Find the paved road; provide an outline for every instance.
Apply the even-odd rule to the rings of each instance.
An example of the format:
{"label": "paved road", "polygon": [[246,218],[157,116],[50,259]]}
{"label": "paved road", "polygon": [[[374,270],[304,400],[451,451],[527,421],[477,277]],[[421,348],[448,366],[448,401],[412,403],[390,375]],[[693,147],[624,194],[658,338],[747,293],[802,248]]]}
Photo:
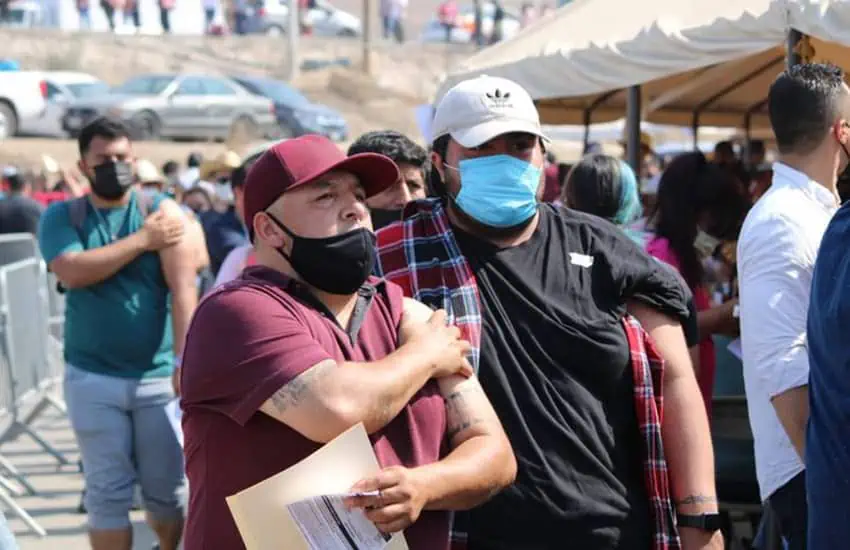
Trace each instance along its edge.
{"label": "paved road", "polygon": [[[26,436],[2,446],[2,454],[24,473],[38,492],[36,496],[15,498],[48,532],[47,538],[40,538],[29,530],[24,523],[8,510],[3,510],[22,550],[89,550],[85,530],[85,516],[76,513],[83,481],[76,466],[78,450],[67,419],[48,411],[35,425],[36,430],[70,459],[75,466],[58,468],[58,463],[49,455],[45,453]],[[132,518],[135,534],[134,550],[150,550],[155,539],[152,533],[144,523],[143,512],[134,512]]]}

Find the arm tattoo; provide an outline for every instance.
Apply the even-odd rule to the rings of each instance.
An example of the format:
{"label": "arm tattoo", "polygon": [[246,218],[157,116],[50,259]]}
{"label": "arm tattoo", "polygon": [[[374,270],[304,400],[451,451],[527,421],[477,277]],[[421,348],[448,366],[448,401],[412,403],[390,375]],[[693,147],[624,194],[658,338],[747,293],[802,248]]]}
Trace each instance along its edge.
{"label": "arm tattoo", "polygon": [[458,434],[483,421],[474,414],[469,405],[467,399],[467,395],[474,389],[466,389],[453,392],[445,398],[447,421],[447,435],[450,441],[454,439]]}
{"label": "arm tattoo", "polygon": [[676,506],[677,505],[703,504],[708,503],[716,503],[718,499],[714,496],[702,495],[689,495],[684,498],[675,502]]}
{"label": "arm tattoo", "polygon": [[282,414],[290,408],[299,406],[306,396],[315,389],[316,385],[330,372],[332,367],[336,365],[331,362],[317,364],[295,378],[282,387],[268,399],[278,414]]}

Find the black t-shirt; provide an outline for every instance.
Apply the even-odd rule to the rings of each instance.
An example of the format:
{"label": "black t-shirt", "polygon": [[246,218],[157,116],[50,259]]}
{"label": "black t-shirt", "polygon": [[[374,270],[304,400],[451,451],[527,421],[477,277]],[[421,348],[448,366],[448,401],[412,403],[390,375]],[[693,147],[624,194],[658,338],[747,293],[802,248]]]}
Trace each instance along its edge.
{"label": "black t-shirt", "polygon": [[1,200],[0,201],[0,233],[4,234],[15,233],[29,233],[36,234],[40,217],[44,209],[42,205],[33,199],[26,196],[13,194]]}
{"label": "black t-shirt", "polygon": [[671,265],[656,258],[656,260],[670,272],[673,276],[677,278],[684,291],[689,314],[687,318],[682,320],[682,327],[687,346],[691,348],[699,345],[700,339],[698,324],[698,314],[693,295],[686,282],[679,272]]}
{"label": "black t-shirt", "polygon": [[641,250],[615,226],[594,216],[541,204],[539,225],[530,240],[516,247],[501,249],[455,229],[458,242],[476,275],[484,316],[479,379],[498,413],[514,449],[519,467],[515,484],[472,512],[467,519],[470,541],[488,549],[561,550],[566,547],[599,550],[650,549],[652,523],[642,471],[642,442],[636,417],[628,343],[621,323],[627,299],[634,297],[680,318],[687,315],[683,290],[675,277]]}

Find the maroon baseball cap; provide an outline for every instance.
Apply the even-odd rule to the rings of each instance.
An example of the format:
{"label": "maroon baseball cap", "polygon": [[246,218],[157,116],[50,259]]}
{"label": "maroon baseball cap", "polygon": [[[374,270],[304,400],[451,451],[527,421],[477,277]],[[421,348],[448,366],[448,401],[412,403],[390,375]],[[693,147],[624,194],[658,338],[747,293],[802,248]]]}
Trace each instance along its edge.
{"label": "maroon baseball cap", "polygon": [[400,174],[397,166],[389,157],[374,153],[365,153],[348,156],[335,144],[327,138],[317,135],[307,135],[282,141],[269,148],[250,168],[244,183],[244,206],[245,222],[252,234],[254,215],[265,210],[287,191],[315,181],[331,171],[349,172],[358,178],[368,197],[378,194],[397,182]]}

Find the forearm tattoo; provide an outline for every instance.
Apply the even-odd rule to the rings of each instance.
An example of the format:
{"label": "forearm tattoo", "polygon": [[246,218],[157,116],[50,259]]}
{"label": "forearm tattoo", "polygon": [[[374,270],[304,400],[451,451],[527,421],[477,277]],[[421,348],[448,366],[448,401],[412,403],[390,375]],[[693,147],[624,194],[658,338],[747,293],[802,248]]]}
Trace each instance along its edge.
{"label": "forearm tattoo", "polygon": [[688,495],[682,499],[675,502],[676,505],[685,505],[713,503],[717,502],[716,496],[702,495]]}

